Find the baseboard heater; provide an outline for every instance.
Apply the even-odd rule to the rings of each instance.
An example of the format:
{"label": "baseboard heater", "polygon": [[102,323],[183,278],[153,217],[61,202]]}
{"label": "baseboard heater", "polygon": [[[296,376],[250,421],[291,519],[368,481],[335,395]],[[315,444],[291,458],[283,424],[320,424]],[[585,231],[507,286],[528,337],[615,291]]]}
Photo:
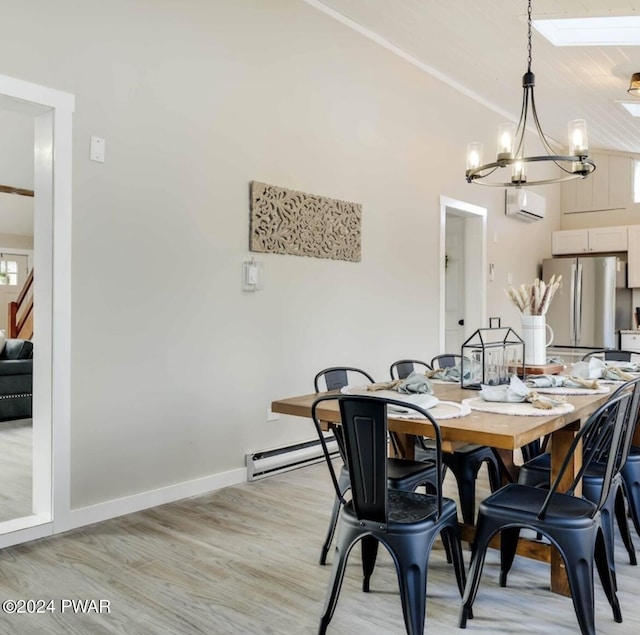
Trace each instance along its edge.
{"label": "baseboard heater", "polygon": [[[277,474],[307,466],[325,460],[320,440],[314,440],[274,449],[255,452],[246,455],[247,481],[253,481]],[[339,455],[337,443],[333,436],[327,436],[327,447],[332,457]]]}

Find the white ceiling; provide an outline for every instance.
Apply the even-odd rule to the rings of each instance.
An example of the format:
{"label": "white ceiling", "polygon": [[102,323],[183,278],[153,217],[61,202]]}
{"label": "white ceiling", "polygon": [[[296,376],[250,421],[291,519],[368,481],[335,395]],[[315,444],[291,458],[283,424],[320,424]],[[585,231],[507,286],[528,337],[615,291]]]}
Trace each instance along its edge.
{"label": "white ceiling", "polygon": [[[522,98],[521,79],[527,68],[527,0],[306,0],[313,6],[355,23],[370,35],[377,36],[405,53],[446,81],[507,117],[517,120]],[[532,69],[536,77],[535,97],[538,114],[545,134],[566,145],[567,124],[571,119],[583,118],[587,120],[590,148],[640,153],[640,120],[627,113],[616,100],[633,100],[627,91],[631,74],[640,71],[640,39],[637,46],[575,47],[554,47],[534,29],[532,39]],[[545,17],[552,18],[640,15],[640,0],[533,0],[533,19]]]}

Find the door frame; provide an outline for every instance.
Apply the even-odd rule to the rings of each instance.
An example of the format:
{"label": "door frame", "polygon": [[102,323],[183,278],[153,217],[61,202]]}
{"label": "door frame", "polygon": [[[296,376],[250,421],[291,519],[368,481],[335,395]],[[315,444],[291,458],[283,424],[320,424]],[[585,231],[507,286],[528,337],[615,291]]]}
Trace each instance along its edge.
{"label": "door frame", "polygon": [[446,235],[446,221],[448,213],[453,212],[466,219],[465,226],[465,338],[470,336],[476,329],[487,325],[487,208],[441,195],[440,200],[439,280],[439,353],[452,351],[445,351],[445,303],[446,281],[445,277]]}
{"label": "door frame", "polygon": [[70,508],[70,412],[71,286],[72,116],[75,106],[74,95],[0,74],[0,99],[19,100],[26,111],[34,114],[34,260],[34,326],[38,339],[34,350],[33,427],[33,502],[32,515],[0,523],[0,549],[62,531],[68,523]]}

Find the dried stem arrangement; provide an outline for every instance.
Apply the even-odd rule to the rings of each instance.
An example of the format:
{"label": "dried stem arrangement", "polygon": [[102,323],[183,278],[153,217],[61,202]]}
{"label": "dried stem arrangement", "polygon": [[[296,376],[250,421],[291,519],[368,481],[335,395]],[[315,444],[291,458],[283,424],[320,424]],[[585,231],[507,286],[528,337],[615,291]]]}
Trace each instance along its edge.
{"label": "dried stem arrangement", "polygon": [[552,276],[548,284],[543,281],[536,279],[532,285],[521,284],[516,290],[512,287],[504,291],[507,295],[517,307],[522,315],[545,315],[550,305],[551,301],[561,282],[562,276]]}

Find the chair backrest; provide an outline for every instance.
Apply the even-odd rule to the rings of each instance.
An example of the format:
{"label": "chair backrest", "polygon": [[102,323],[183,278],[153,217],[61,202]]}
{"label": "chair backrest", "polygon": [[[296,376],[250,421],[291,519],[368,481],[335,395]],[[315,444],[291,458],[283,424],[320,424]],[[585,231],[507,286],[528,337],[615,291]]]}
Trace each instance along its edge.
{"label": "chair backrest", "polygon": [[[345,503],[326,444],[317,412],[319,405],[330,400],[337,400],[340,408],[342,436],[344,443],[345,456],[350,477],[353,508],[358,518],[363,522],[370,521],[379,526],[387,523],[387,411],[389,405],[395,405],[414,410],[431,423],[436,446],[436,474],[442,474],[442,444],[440,427],[427,411],[413,404],[404,401],[358,395],[323,395],[312,404],[312,416],[323,450],[337,496],[344,505]],[[436,483],[437,515],[440,516],[442,508],[441,482]]]}
{"label": "chair backrest", "polygon": [[640,377],[624,383],[613,393],[612,397],[616,397],[621,394],[629,391],[632,395],[628,405],[628,411],[627,415],[629,419],[626,432],[626,437],[622,442],[620,450],[621,454],[619,458],[621,469],[627,459],[632,445],[633,438],[640,414]]}
{"label": "chair backrest", "polygon": [[582,465],[567,491],[572,494],[584,473],[592,462],[606,459],[601,495],[599,501],[594,509],[594,513],[604,505],[610,490],[613,478],[621,469],[628,453],[628,448],[624,449],[623,445],[631,442],[631,435],[627,434],[631,416],[630,404],[635,391],[631,392],[627,390],[611,397],[591,415],[575,437],[556,477],[538,514],[538,519],[543,519],[553,496],[558,490],[559,485],[580,444],[582,445]]}
{"label": "chair backrest", "polygon": [[582,357],[583,362],[593,356],[597,356],[610,361],[631,361],[633,355],[637,355],[637,352],[632,351],[613,349],[602,349],[589,352]]}
{"label": "chair backrest", "polygon": [[316,393],[322,391],[321,380],[324,380],[326,391],[336,390],[344,387],[349,384],[349,377],[353,375],[356,376],[358,381],[366,380],[366,383],[374,383],[374,379],[365,371],[361,369],[353,367],[342,367],[337,366],[324,369],[317,373],[314,379],[314,388]]}
{"label": "chair backrest", "polygon": [[431,360],[430,364],[433,369],[442,368],[446,368],[453,367],[461,363],[462,357],[458,354],[453,354],[447,353],[436,356]]}
{"label": "chair backrest", "polygon": [[426,370],[432,370],[432,366],[426,362],[420,360],[410,359],[404,359],[394,362],[390,367],[390,373],[391,379],[406,379],[413,371],[423,372]]}

